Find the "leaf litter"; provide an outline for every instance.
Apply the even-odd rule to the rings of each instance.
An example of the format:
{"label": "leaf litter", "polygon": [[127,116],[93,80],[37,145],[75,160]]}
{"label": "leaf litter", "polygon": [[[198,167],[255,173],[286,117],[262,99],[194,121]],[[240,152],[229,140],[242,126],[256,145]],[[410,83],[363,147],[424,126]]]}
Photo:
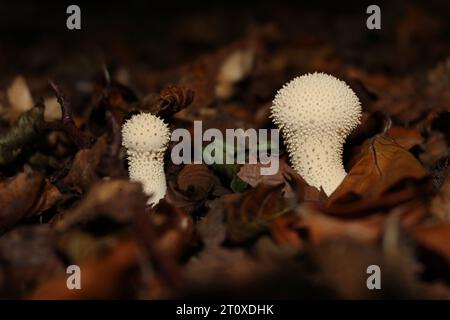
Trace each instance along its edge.
{"label": "leaf litter", "polygon": [[[203,30],[210,36],[199,37],[194,18],[183,19],[163,33],[165,37],[188,37],[182,48],[154,40],[131,46],[126,54],[113,45],[105,64],[93,62],[85,66],[86,51],[74,51],[74,68],[63,65],[47,70],[37,59],[49,50],[43,42],[22,53],[30,58],[29,73],[5,73],[0,90],[0,298],[65,299],[125,298],[150,299],[198,297],[269,298],[450,298],[450,206],[449,149],[450,107],[449,103],[450,47],[443,31],[450,26],[440,15],[431,15],[428,8],[404,3],[390,36],[394,41],[379,41],[353,31],[352,23],[320,14],[311,19],[312,12],[294,12],[279,5],[274,9],[272,23],[255,25],[236,34],[221,17],[223,11],[208,12],[217,18],[217,30]],[[344,145],[344,162],[348,175],[331,197],[308,185],[292,168],[282,145],[279,172],[272,176],[260,176],[261,163],[212,167],[204,164],[173,165],[170,160],[170,146],[165,159],[168,193],[156,208],[148,208],[140,184],[128,182],[126,155],[121,145],[120,128],[125,119],[142,110],[160,116],[173,128],[193,129],[193,120],[202,120],[207,128],[273,128],[267,114],[274,94],[282,84],[298,74],[317,71],[329,72],[347,81],[363,102],[363,121]],[[65,267],[76,263],[83,269],[83,290],[67,290]],[[380,265],[383,275],[383,291],[366,289],[367,266]],[[147,65],[140,58],[140,50],[146,54],[159,50],[164,45],[167,55]],[[118,33],[107,31],[103,37],[117,41],[127,41]],[[119,68],[113,62],[114,53],[124,59]],[[55,78],[54,70],[61,71],[61,80],[46,81]],[[247,23],[244,15],[235,18],[240,25]],[[293,22],[305,21],[305,31]],[[7,57],[12,55],[13,47],[5,51]],[[308,32],[311,23],[316,32]],[[409,50],[412,42],[418,50]],[[348,32],[333,33],[337,28]]]}

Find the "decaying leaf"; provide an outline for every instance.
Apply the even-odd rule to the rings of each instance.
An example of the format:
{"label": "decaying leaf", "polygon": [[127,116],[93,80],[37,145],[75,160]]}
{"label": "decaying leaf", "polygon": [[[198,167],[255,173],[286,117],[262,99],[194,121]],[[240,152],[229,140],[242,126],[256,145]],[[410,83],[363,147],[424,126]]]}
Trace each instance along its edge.
{"label": "decaying leaf", "polygon": [[[174,298],[293,299],[310,298],[379,299],[450,299],[449,167],[450,155],[450,44],[448,40],[450,2],[436,1],[409,3],[384,3],[381,29],[368,32],[359,10],[340,10],[275,2],[260,8],[241,4],[209,5],[206,11],[187,5],[181,12],[145,10],[143,15],[129,15],[135,23],[122,23],[130,8],[109,6],[109,14],[79,41],[65,41],[65,33],[43,34],[34,19],[17,19],[16,10],[8,10],[8,19],[0,22],[13,35],[2,38],[0,65],[0,298],[37,299],[161,299]],[[201,164],[173,164],[170,152],[177,142],[171,141],[164,156],[164,172],[167,185],[166,197],[151,208],[140,184],[129,181],[126,150],[122,146],[122,123],[136,113],[147,112],[161,117],[171,130],[186,129],[196,141],[203,140],[194,129],[194,121],[202,121],[202,133],[214,128],[226,135],[228,129],[271,129],[276,127],[269,115],[277,91],[296,76],[322,71],[346,82],[360,100],[363,111],[361,123],[345,141],[342,159],[348,175],[331,197],[307,184],[289,164],[289,151],[280,139],[279,170],[273,175],[261,175],[261,158],[246,153],[244,163],[206,165],[207,151]],[[75,264],[81,266],[81,290],[67,290],[67,266]],[[381,267],[381,290],[368,290],[369,264]],[[41,20],[50,28],[56,22],[48,15],[53,10],[39,10]],[[257,151],[274,150],[272,136],[270,142],[257,140]],[[225,142],[221,151],[236,155],[234,143]],[[93,16],[102,8],[93,5],[89,11]],[[101,52],[92,47],[92,43],[101,43]],[[17,27],[26,37],[15,37]],[[70,100],[61,90],[64,86],[70,94]]]}
{"label": "decaying leaf", "polygon": [[416,158],[410,153],[396,143],[391,139],[384,136],[378,136],[373,139],[366,141],[361,152],[360,159],[352,168],[336,191],[331,195],[328,201],[328,206],[342,201],[351,195],[356,196],[363,199],[374,198],[378,197],[399,183],[407,179],[420,180],[427,176],[427,172]]}
{"label": "decaying leaf", "polygon": [[209,199],[228,193],[228,191],[223,187],[219,178],[204,164],[191,164],[184,166],[177,176],[176,184],[170,183],[168,188],[167,201],[178,207],[182,207],[191,212],[194,210],[199,208]]}
{"label": "decaying leaf", "polygon": [[102,156],[106,153],[108,146],[106,138],[104,136],[99,138],[94,146],[89,149],[82,149],[76,154],[69,172],[63,181],[64,186],[69,188],[74,191],[80,193],[87,190],[93,182],[95,182],[98,178],[97,172],[99,168],[98,167],[102,159]]}
{"label": "decaying leaf", "polygon": [[420,245],[430,250],[435,252],[440,255],[446,260],[450,269],[450,224],[437,224],[428,226],[426,225],[415,227],[413,236]]}
{"label": "decaying leaf", "polygon": [[274,186],[260,184],[255,188],[247,191],[242,194],[223,196],[221,201],[224,201],[228,235],[229,240],[233,242],[240,242],[251,239],[261,233],[268,229],[270,220],[287,213],[293,209],[293,203],[285,200],[282,194],[281,190],[284,186],[282,184]]}
{"label": "decaying leaf", "polygon": [[6,179],[2,179],[0,182],[0,235],[13,226],[22,219],[29,215],[34,214],[31,210],[40,196],[44,184],[44,180],[42,174],[35,172],[28,167],[25,167],[23,172],[14,177]]}
{"label": "decaying leaf", "polygon": [[410,149],[416,145],[420,145],[424,140],[421,134],[417,129],[413,128],[406,128],[395,126],[390,128],[386,134],[387,137],[391,138],[400,146],[407,150]]}
{"label": "decaying leaf", "polygon": [[318,201],[320,198],[320,194],[317,189],[309,185],[300,177],[298,173],[289,166],[283,159],[279,159],[279,168],[276,174],[270,175],[261,175],[261,169],[265,166],[260,163],[254,164],[246,164],[242,166],[237,174],[238,177],[253,187],[257,187],[259,184],[274,185],[272,186],[283,184],[284,186],[282,190],[285,197],[289,198],[296,197],[298,202],[309,201]]}

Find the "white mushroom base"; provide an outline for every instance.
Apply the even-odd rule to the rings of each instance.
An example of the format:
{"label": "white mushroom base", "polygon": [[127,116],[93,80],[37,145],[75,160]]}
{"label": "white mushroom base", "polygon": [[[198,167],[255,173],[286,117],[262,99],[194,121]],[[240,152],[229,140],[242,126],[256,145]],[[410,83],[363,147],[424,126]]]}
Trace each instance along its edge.
{"label": "white mushroom base", "polygon": [[319,136],[309,136],[307,137],[300,135],[293,136],[289,138],[289,143],[287,148],[291,157],[291,161],[294,168],[308,184],[319,189],[322,187],[327,196],[331,195],[341,183],[346,176],[346,172],[342,164],[343,138],[337,135],[328,135],[324,132]]}
{"label": "white mushroom base", "polygon": [[154,206],[165,196],[167,188],[166,180],[164,171],[163,156],[163,152],[132,152],[128,151],[129,167],[129,174],[130,180],[141,183],[145,194],[149,196],[147,204]]}

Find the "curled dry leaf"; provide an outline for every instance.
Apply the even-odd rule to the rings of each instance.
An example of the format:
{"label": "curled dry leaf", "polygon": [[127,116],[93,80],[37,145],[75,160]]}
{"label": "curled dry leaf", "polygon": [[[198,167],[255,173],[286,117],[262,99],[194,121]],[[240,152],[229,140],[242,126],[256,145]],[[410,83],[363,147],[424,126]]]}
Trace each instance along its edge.
{"label": "curled dry leaf", "polygon": [[267,167],[260,163],[252,164],[248,163],[243,165],[240,169],[238,175],[243,181],[247,182],[250,186],[255,187],[261,183],[269,185],[278,185],[286,182],[286,174],[289,173],[294,174],[295,172],[291,167],[287,165],[285,161],[280,161],[280,167],[276,174],[270,175],[261,175],[261,168]]}
{"label": "curled dry leaf", "polygon": [[170,86],[161,90],[160,94],[150,93],[137,103],[136,108],[143,111],[156,115],[169,123],[172,121],[172,117],[177,113],[191,105],[194,101],[195,93],[192,89],[184,86]]}
{"label": "curled dry leaf", "polygon": [[59,190],[55,185],[46,180],[44,185],[42,189],[41,188],[41,193],[39,198],[34,205],[32,210],[29,211],[36,213],[40,213],[49,209],[56,205],[63,197],[62,193]]}
{"label": "curled dry leaf", "polygon": [[348,200],[350,196],[355,196],[360,199],[367,199],[380,197],[384,193],[406,179],[420,180],[426,177],[427,173],[421,164],[413,155],[389,138],[384,136],[377,136],[374,138],[366,141],[362,149],[359,161],[354,165],[341,184],[330,197],[327,204],[328,206]]}
{"label": "curled dry leaf", "polygon": [[6,179],[0,180],[0,235],[13,226],[22,219],[29,215],[36,202],[39,198],[44,184],[44,179],[42,174],[35,172],[30,168],[26,166],[23,171],[14,177]]}
{"label": "curled dry leaf", "polygon": [[228,191],[223,187],[219,178],[204,164],[188,164],[180,171],[176,179],[176,183],[169,182],[168,192],[166,196],[167,201],[177,207],[181,207],[190,212],[202,206],[208,199],[228,193]]}
{"label": "curled dry leaf", "polygon": [[194,101],[194,91],[189,88],[182,86],[171,86],[173,87],[168,87],[162,90],[160,94],[160,108],[156,114],[164,119],[170,119],[174,114],[187,107]]}

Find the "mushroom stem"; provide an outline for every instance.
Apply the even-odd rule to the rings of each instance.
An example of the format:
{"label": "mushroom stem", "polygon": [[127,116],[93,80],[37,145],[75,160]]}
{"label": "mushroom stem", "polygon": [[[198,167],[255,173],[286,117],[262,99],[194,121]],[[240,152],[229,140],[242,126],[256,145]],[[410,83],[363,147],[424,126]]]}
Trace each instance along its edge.
{"label": "mushroom stem", "polygon": [[139,182],[142,184],[143,190],[149,197],[147,204],[154,205],[158,203],[164,197],[167,188],[164,170],[163,158],[164,152],[159,150],[158,151],[144,152],[128,151],[129,167],[129,176],[131,181]]}
{"label": "mushroom stem", "polygon": [[305,180],[309,184],[319,189],[322,188],[328,197],[337,188],[346,176],[346,172],[342,163],[342,155],[344,139],[339,136],[323,134],[320,137],[312,136],[305,137],[300,134],[296,134],[292,139],[288,139],[292,142],[288,144],[288,150],[291,155],[291,161],[294,168]]}

